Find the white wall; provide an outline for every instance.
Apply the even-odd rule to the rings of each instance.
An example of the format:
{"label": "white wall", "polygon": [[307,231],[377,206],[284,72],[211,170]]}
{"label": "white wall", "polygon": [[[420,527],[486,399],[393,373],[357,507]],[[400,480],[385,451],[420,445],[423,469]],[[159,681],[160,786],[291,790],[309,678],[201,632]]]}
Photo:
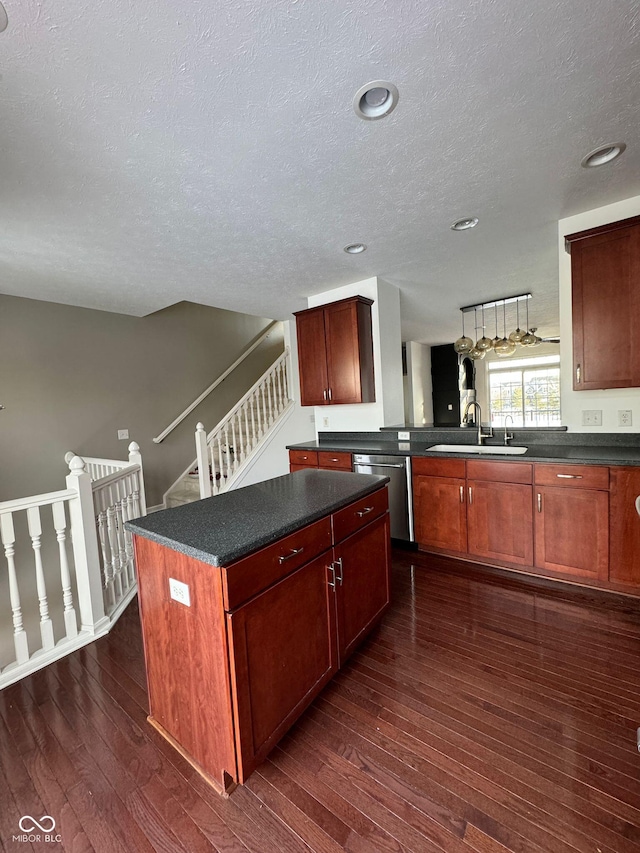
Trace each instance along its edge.
{"label": "white wall", "polygon": [[406,344],[406,355],[407,369],[406,386],[405,415],[407,423],[419,426],[433,424],[433,405],[431,367],[431,350],[430,346],[409,340]]}
{"label": "white wall", "polygon": [[372,299],[372,322],[376,403],[314,407],[316,431],[374,431],[383,426],[391,426],[404,423],[403,383],[400,320],[400,294],[397,288],[375,277],[308,297],[308,307],[314,307],[358,295]]}
{"label": "white wall", "polygon": [[[571,269],[570,256],[564,249],[564,236],[630,217],[640,215],[640,195],[629,199],[579,214],[559,221],[559,280],[561,359],[561,391],[562,421],[570,430],[578,432],[637,432],[640,428],[640,388],[591,391],[573,391],[572,323],[571,300]],[[582,427],[582,411],[586,409],[602,409],[602,427]],[[619,427],[617,421],[619,409],[632,410],[633,427]]]}
{"label": "white wall", "polygon": [[284,333],[285,345],[290,348],[290,366],[291,394],[294,401],[294,406],[285,418],[281,421],[265,443],[261,450],[237,479],[234,488],[239,488],[289,473],[289,458],[287,445],[315,440],[315,417],[313,407],[300,407],[300,391],[298,365],[297,343],[294,318],[284,323]]}

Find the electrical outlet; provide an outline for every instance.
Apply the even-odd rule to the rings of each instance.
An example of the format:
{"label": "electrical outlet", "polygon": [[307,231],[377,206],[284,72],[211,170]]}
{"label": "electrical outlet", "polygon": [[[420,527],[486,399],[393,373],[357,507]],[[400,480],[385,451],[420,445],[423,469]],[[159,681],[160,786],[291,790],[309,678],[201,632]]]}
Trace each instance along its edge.
{"label": "electrical outlet", "polygon": [[618,410],[618,425],[622,427],[628,427],[632,426],[632,410]]}
{"label": "electrical outlet", "polygon": [[169,584],[170,598],[190,608],[190,593],[188,585],[173,578],[169,578]]}
{"label": "electrical outlet", "polygon": [[398,434],[398,441],[410,441],[410,432],[406,431],[399,431]]}
{"label": "electrical outlet", "polygon": [[129,433],[128,429],[119,429],[117,432],[119,441],[120,440],[125,440],[129,439]]}
{"label": "electrical outlet", "polygon": [[582,410],[582,425],[587,426],[602,426],[602,410]]}
{"label": "electrical outlet", "polygon": [[323,420],[323,428],[329,428],[329,419],[328,417],[324,417]]}

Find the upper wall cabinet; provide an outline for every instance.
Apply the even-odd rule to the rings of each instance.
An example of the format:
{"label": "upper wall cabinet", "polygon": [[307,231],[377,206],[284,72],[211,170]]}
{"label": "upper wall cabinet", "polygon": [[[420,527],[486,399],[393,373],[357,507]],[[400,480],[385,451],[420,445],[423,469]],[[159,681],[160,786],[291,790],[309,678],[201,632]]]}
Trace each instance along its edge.
{"label": "upper wall cabinet", "polygon": [[565,236],[565,247],[571,253],[574,374],[573,383],[574,390],[589,390],[640,386],[640,217],[635,217],[597,228]]}
{"label": "upper wall cabinet", "polygon": [[349,298],[295,313],[297,333],[301,395],[301,406],[341,404],[366,403],[375,401],[371,312],[372,300],[359,296]]}

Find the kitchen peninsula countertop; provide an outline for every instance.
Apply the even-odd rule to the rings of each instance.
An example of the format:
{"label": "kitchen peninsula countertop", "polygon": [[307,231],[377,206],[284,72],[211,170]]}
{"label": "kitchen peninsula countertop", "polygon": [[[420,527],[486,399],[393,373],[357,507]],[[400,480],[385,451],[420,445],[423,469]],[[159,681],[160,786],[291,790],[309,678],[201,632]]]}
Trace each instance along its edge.
{"label": "kitchen peninsula countertop", "polygon": [[127,522],[124,526],[131,532],[213,566],[226,566],[291,533],[369,494],[384,485],[390,478],[382,476],[308,469],[279,477],[181,506],[161,511]]}
{"label": "kitchen peninsula countertop", "polygon": [[[599,435],[591,433],[540,432],[531,440],[532,430],[523,431],[521,436],[516,429],[514,439],[509,443],[513,446],[527,446],[527,453],[516,455],[490,454],[490,446],[501,447],[502,429],[497,430],[492,441],[482,443],[487,452],[480,454],[474,453],[449,453],[429,451],[428,447],[438,444],[463,444],[476,445],[476,433],[474,428],[455,430],[410,430],[411,441],[389,440],[393,433],[387,430],[375,433],[333,434],[318,441],[310,441],[288,446],[288,449],[301,450],[396,455],[401,456],[478,458],[496,460],[544,462],[559,462],[585,464],[640,466],[640,435],[607,434],[608,443],[598,444]],[[624,444],[625,439],[630,443]]]}

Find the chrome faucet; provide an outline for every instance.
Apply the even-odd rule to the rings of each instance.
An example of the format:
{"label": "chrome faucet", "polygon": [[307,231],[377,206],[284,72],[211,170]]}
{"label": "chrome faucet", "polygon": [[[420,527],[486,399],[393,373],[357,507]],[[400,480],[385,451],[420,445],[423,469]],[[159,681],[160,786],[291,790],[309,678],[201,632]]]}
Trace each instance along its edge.
{"label": "chrome faucet", "polygon": [[507,414],[504,419],[504,446],[508,446],[508,442],[514,438],[513,432],[509,433],[507,431],[507,419],[511,419],[512,427],[514,426],[514,421],[513,417],[509,414]]}
{"label": "chrome faucet", "polygon": [[471,400],[466,404],[463,415],[463,423],[469,423],[468,417],[469,409],[473,406],[475,407],[475,411],[477,423],[477,444],[482,446],[483,439],[489,437],[493,437],[491,426],[488,433],[483,433],[482,428],[482,417],[480,404],[475,400]]}

